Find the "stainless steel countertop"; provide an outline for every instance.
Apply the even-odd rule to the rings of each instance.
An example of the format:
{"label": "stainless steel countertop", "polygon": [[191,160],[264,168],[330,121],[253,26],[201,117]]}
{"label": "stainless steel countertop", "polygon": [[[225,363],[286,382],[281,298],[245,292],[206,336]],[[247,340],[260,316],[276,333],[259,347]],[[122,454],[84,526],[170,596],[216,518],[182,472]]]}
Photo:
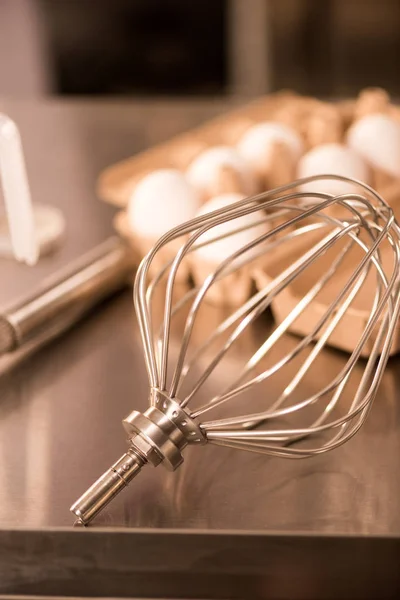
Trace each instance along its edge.
{"label": "stainless steel countertop", "polygon": [[[146,469],[95,523],[104,527],[145,528],[206,532],[227,531],[251,532],[279,535],[349,535],[400,536],[400,471],[398,464],[400,453],[400,360],[392,359],[378,396],[364,429],[343,448],[304,462],[273,459],[214,447],[188,448],[184,465],[174,474],[161,469]],[[141,410],[147,406],[147,382],[130,293],[123,293],[58,340],[0,378],[0,530],[53,532],[55,527],[73,527],[69,506],[125,449],[121,419],[135,407]],[[219,100],[196,102],[128,102],[124,103],[56,102],[31,103],[4,101],[0,107],[14,118],[21,128],[34,197],[58,205],[66,212],[69,238],[64,248],[36,272],[26,272],[25,287],[30,278],[42,276],[41,269],[52,270],[110,234],[112,209],[97,201],[94,190],[96,177],[101,168],[222,111],[227,105]],[[11,265],[0,261],[1,301],[23,291]],[[326,368],[344,358],[335,351],[326,354]],[[96,527],[73,535],[75,542]]]}

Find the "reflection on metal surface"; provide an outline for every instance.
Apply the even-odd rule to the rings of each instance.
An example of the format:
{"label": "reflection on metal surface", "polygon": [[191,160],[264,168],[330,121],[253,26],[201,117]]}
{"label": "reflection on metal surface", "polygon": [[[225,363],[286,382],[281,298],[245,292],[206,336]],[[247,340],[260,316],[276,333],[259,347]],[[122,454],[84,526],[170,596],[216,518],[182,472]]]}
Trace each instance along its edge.
{"label": "reflection on metal surface", "polygon": [[51,481],[50,477],[51,471],[52,449],[51,445],[52,439],[52,412],[47,410],[51,396],[51,388],[42,390],[41,394],[34,399],[29,405],[28,412],[28,424],[25,442],[26,497],[27,501],[24,511],[28,520],[35,522],[42,526],[47,522],[49,510],[49,503],[51,499]]}
{"label": "reflection on metal surface", "polygon": [[[400,400],[399,359],[392,359],[384,376],[381,390],[365,426],[353,440],[336,451],[305,462],[295,462],[244,454],[225,448],[189,448],[183,466],[174,473],[155,470],[142,471],[139,485],[132,485],[97,520],[98,525],[140,527],[268,530],[349,533],[400,534],[400,516],[396,508],[400,489],[397,460],[400,450]],[[122,454],[124,446],[116,413],[127,414],[133,403],[145,410],[147,382],[135,325],[132,321],[131,301],[129,292],[111,305],[97,317],[67,336],[62,343],[47,348],[27,361],[23,369],[18,368],[0,384],[0,454],[1,458],[0,527],[72,525],[66,508],[108,460],[110,454]],[[53,415],[48,448],[51,458],[38,465],[37,477],[51,482],[50,489],[32,489],[31,499],[38,505],[34,512],[29,513],[25,471],[25,441],[30,425],[30,403],[42,398],[42,410]],[[332,374],[346,359],[340,352],[328,350],[320,367]],[[220,383],[228,384],[234,359],[220,375]],[[42,394],[41,384],[51,379],[51,393]],[[288,350],[294,344],[290,335],[284,341]],[[25,390],[24,397],[15,393],[23,382]],[[93,412],[97,414],[96,427],[90,427]],[[95,448],[88,463],[81,458]],[[254,394],[250,402],[260,402]]]}
{"label": "reflection on metal surface", "polygon": [[[400,310],[400,229],[395,220],[393,210],[374,190],[360,182],[336,175],[310,177],[240,201],[182,224],[164,235],[140,264],[135,282],[134,297],[149,381],[149,407],[144,413],[134,410],[123,422],[128,438],[129,450],[72,505],[71,510],[83,524],[89,524],[146,465],[162,465],[172,472],[183,463],[182,451],[189,445],[211,444],[271,456],[294,459],[313,457],[341,446],[357,433],[366,419],[381,382],[395,336]],[[208,333],[201,329],[201,340],[194,333],[202,323],[198,320],[210,292],[218,288],[221,294],[229,294],[231,286],[240,286],[253,261],[266,263],[265,285],[236,307]],[[173,304],[175,277],[199,247],[218,245],[222,237],[237,240],[243,230],[253,231],[255,235],[237,241],[226,256],[211,266],[201,282],[196,280],[196,263],[193,267],[195,285]],[[279,315],[278,307],[286,302],[290,307],[268,332],[264,330],[264,341],[249,353],[243,353],[242,336],[254,326],[262,327],[259,320],[270,307]],[[332,345],[349,349],[350,354],[331,378],[321,367],[326,349]],[[221,388],[209,387],[214,375],[227,366],[225,360],[233,346],[239,354],[242,363],[232,369],[228,385]],[[171,361],[170,345],[172,328],[177,315],[183,326],[177,360]],[[346,335],[345,323],[350,313],[356,322],[356,309],[363,314],[361,327],[341,345],[340,338]],[[271,275],[271,263],[280,263],[288,245],[300,239],[302,243],[286,265]],[[182,244],[174,259],[155,267],[166,246],[178,241]],[[282,336],[293,330],[303,334],[288,352],[282,351]],[[337,196],[325,192],[332,179],[351,187],[351,192]],[[152,300],[164,287],[161,323]],[[191,369],[199,367],[201,359],[208,359],[202,372],[195,380]],[[260,402],[249,403],[249,395],[254,388]],[[357,363],[363,356],[366,362],[361,368]],[[291,307],[289,299],[294,293],[296,300]]]}

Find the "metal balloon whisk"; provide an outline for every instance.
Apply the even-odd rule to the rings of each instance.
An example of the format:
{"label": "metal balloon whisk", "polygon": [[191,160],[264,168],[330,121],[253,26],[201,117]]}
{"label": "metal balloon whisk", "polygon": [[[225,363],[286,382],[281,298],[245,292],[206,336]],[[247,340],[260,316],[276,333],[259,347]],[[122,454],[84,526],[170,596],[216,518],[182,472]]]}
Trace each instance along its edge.
{"label": "metal balloon whisk", "polygon": [[[336,448],[351,438],[363,424],[376,394],[388,359],[399,316],[400,231],[391,209],[377,193],[366,185],[343,177],[326,175],[311,177],[241,201],[183,224],[164,235],[143,260],[138,270],[134,290],[134,301],[140,329],[149,381],[149,408],[143,413],[134,410],[123,422],[129,441],[129,450],[70,508],[82,524],[88,524],[148,463],[174,470],[183,462],[182,452],[187,445],[207,443],[284,458],[306,458]],[[253,291],[243,304],[227,309],[217,326],[207,324],[207,295],[218,286],[233,286],[239,273],[251,274],[256,267],[269,274],[261,288]],[[249,241],[209,268],[202,282],[197,281],[177,294],[175,281],[178,269],[189,264],[193,273],[199,263],[202,247],[229,239],[238,240],[245,229],[254,232]],[[352,352],[332,361],[339,367],[334,375],[322,365],[334,334],[349,311],[361,309],[367,315]],[[283,300],[288,288],[302,295],[283,320],[273,323],[267,310]],[[302,338],[287,334],[304,317],[312,304],[318,307],[318,319],[310,323],[309,330]],[[153,260],[165,252],[171,241],[175,253],[158,273],[152,271]],[[338,196],[324,192],[332,182],[346,184],[348,193]],[[294,249],[288,262],[272,276],[270,266],[276,266],[292,244]],[[220,373],[232,373],[229,385],[221,385]],[[182,242],[176,254],[177,240]],[[246,344],[249,335],[253,343]]]}

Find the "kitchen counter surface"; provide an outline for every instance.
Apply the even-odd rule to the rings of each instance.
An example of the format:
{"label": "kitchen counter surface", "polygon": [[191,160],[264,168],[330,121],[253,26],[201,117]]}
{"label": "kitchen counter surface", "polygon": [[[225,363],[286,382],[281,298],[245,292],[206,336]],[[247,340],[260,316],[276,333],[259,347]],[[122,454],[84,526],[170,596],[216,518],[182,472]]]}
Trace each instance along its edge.
{"label": "kitchen counter surface", "polygon": [[[305,598],[398,597],[400,593],[400,468],[400,360],[392,359],[366,425],[354,439],[334,452],[308,461],[284,461],[213,447],[188,449],[184,465],[175,473],[149,468],[97,519],[95,528],[74,528],[69,506],[125,449],[121,419],[134,408],[143,409],[147,406],[147,379],[129,290],[104,305],[77,327],[10,370],[4,368],[0,377],[0,594],[208,598],[232,597]],[[68,237],[61,251],[31,270],[0,259],[0,301],[5,305],[39,278],[54,271],[112,233],[112,208],[98,201],[95,192],[96,177],[102,168],[227,110],[228,101],[70,102],[64,101],[22,102],[3,99],[0,107],[18,122],[23,140],[34,199],[61,207],[67,218]],[[326,369],[345,358],[333,351],[326,356]]]}

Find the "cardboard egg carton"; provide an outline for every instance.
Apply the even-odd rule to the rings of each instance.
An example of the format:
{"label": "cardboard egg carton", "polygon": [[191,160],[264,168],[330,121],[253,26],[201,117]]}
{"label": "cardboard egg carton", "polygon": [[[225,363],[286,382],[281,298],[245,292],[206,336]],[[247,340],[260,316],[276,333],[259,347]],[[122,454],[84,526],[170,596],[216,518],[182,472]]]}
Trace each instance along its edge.
{"label": "cardboard egg carton", "polygon": [[[196,128],[108,168],[101,173],[98,182],[98,193],[101,199],[120,208],[114,222],[115,227],[122,236],[128,239],[137,253],[139,261],[149,249],[147,241],[141,239],[129,229],[125,209],[136,185],[142,177],[154,170],[164,168],[173,168],[185,171],[194,158],[208,148],[218,145],[235,145],[248,127],[259,122],[272,120],[284,123],[296,129],[302,136],[306,149],[318,145],[323,128],[324,141],[342,141],[346,131],[354,120],[366,114],[379,110],[388,112],[400,122],[400,109],[390,103],[382,90],[371,89],[363,92],[357,99],[334,103],[323,102],[313,98],[300,96],[292,92],[282,92],[258,99],[238,109],[231,111]],[[361,332],[365,327],[369,312],[365,303],[357,301],[347,312],[335,334],[328,340],[331,345],[346,351],[353,351]],[[249,278],[259,288],[263,287],[289,262],[295,260],[297,251],[283,245],[274,254],[270,261],[247,272],[245,279],[237,278],[235,284],[243,288],[232,294],[232,298],[243,300],[243,289],[249,289]],[[335,277],[325,293],[325,297],[314,302],[292,326],[291,331],[305,336],[341,288],[346,272],[342,271],[340,276]],[[271,306],[276,322],[282,322],[303,296],[307,289],[296,284],[287,288]],[[390,203],[400,205],[400,182],[376,171],[373,175],[373,186]],[[223,289],[217,289],[214,298],[217,303],[228,296]],[[400,349],[400,334],[396,334],[392,354]],[[375,290],[372,278],[369,284],[370,298]],[[191,268],[190,264],[183,271],[183,277],[187,276]],[[347,266],[349,270],[354,268],[354,263]]]}

